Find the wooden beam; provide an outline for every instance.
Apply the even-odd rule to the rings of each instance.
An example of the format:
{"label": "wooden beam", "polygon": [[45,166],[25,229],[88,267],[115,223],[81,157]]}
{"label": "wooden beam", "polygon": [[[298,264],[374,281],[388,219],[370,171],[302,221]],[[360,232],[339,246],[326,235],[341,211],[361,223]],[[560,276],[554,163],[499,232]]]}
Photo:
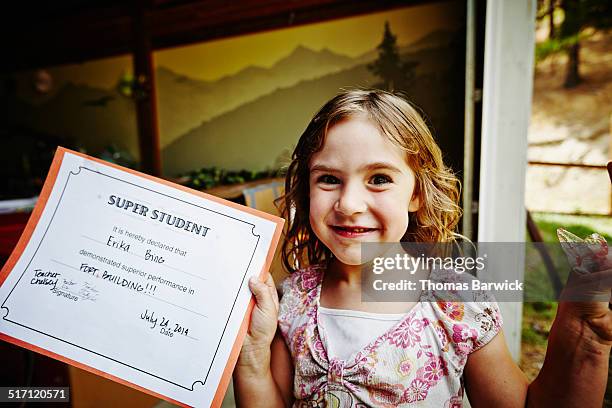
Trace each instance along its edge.
{"label": "wooden beam", "polygon": [[141,168],[143,172],[156,176],[161,176],[161,165],[156,88],[151,41],[146,6],[143,1],[138,1],[134,8],[132,18],[134,79],[136,79],[135,89],[133,94],[136,106]]}
{"label": "wooden beam", "polygon": [[[155,50],[264,31],[291,27],[427,3],[437,2],[438,0],[239,0],[230,2],[219,0],[180,0],[174,1],[152,0],[147,11],[151,48]],[[51,18],[31,8],[12,15],[8,12],[3,15],[6,24],[0,26],[0,46],[5,52],[0,67],[2,72],[80,62],[131,53],[131,11],[128,3],[116,1],[99,1],[97,6],[83,6],[65,9],[63,13],[54,12]]]}
{"label": "wooden beam", "polygon": [[158,49],[228,37],[325,21],[354,16],[401,7],[406,7],[436,1],[416,0],[298,0],[291,1],[281,0],[246,0],[231,2],[217,0],[210,1],[197,1],[162,12],[157,10],[154,16],[156,31],[153,39],[155,48]]}
{"label": "wooden beam", "polygon": [[579,168],[588,169],[603,170],[607,169],[605,165],[598,165],[579,163],[573,163],[555,162],[533,161],[528,162],[529,165],[550,166],[566,167]]}

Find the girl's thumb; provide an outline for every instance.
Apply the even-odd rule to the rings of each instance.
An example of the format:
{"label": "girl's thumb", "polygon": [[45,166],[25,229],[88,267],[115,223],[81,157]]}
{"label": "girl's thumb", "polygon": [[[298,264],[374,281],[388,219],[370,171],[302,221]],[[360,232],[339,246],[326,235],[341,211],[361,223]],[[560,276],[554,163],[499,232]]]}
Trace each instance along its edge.
{"label": "girl's thumb", "polygon": [[257,305],[260,309],[274,313],[275,309],[272,297],[270,292],[266,284],[262,282],[256,277],[251,277],[248,283],[249,287],[256,299]]}

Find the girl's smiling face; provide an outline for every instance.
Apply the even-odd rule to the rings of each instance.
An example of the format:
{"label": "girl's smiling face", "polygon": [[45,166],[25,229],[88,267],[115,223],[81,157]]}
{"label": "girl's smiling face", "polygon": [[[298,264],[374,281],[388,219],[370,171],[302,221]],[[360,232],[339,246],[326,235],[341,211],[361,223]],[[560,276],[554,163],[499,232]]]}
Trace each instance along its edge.
{"label": "girl's smiling face", "polygon": [[418,210],[420,203],[418,196],[414,196],[415,176],[405,160],[405,152],[380,133],[379,129],[364,116],[352,116],[334,125],[327,133],[323,148],[312,156],[310,164],[310,224],[317,237],[334,255],[338,260],[347,265],[361,265],[361,242],[399,242],[408,227],[408,212]]}

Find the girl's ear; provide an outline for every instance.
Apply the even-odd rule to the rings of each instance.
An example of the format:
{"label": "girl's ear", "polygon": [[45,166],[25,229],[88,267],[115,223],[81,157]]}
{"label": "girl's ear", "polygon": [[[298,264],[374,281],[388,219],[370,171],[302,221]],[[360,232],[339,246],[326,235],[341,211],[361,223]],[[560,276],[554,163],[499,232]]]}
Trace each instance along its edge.
{"label": "girl's ear", "polygon": [[412,198],[409,204],[409,212],[415,212],[419,210],[421,206],[421,202],[419,193],[414,193]]}

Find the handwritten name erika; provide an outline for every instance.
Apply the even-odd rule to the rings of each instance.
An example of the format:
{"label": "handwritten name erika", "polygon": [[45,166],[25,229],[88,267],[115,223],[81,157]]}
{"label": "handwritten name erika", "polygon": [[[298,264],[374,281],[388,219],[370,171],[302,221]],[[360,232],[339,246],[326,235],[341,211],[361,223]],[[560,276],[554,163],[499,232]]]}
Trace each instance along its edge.
{"label": "handwritten name erika", "polygon": [[[120,239],[117,239],[113,236],[111,234],[107,240],[106,245],[113,248],[126,252],[129,252],[130,244]],[[145,260],[160,264],[165,262],[165,259],[160,255],[154,254],[149,248],[145,252],[144,258]]]}

